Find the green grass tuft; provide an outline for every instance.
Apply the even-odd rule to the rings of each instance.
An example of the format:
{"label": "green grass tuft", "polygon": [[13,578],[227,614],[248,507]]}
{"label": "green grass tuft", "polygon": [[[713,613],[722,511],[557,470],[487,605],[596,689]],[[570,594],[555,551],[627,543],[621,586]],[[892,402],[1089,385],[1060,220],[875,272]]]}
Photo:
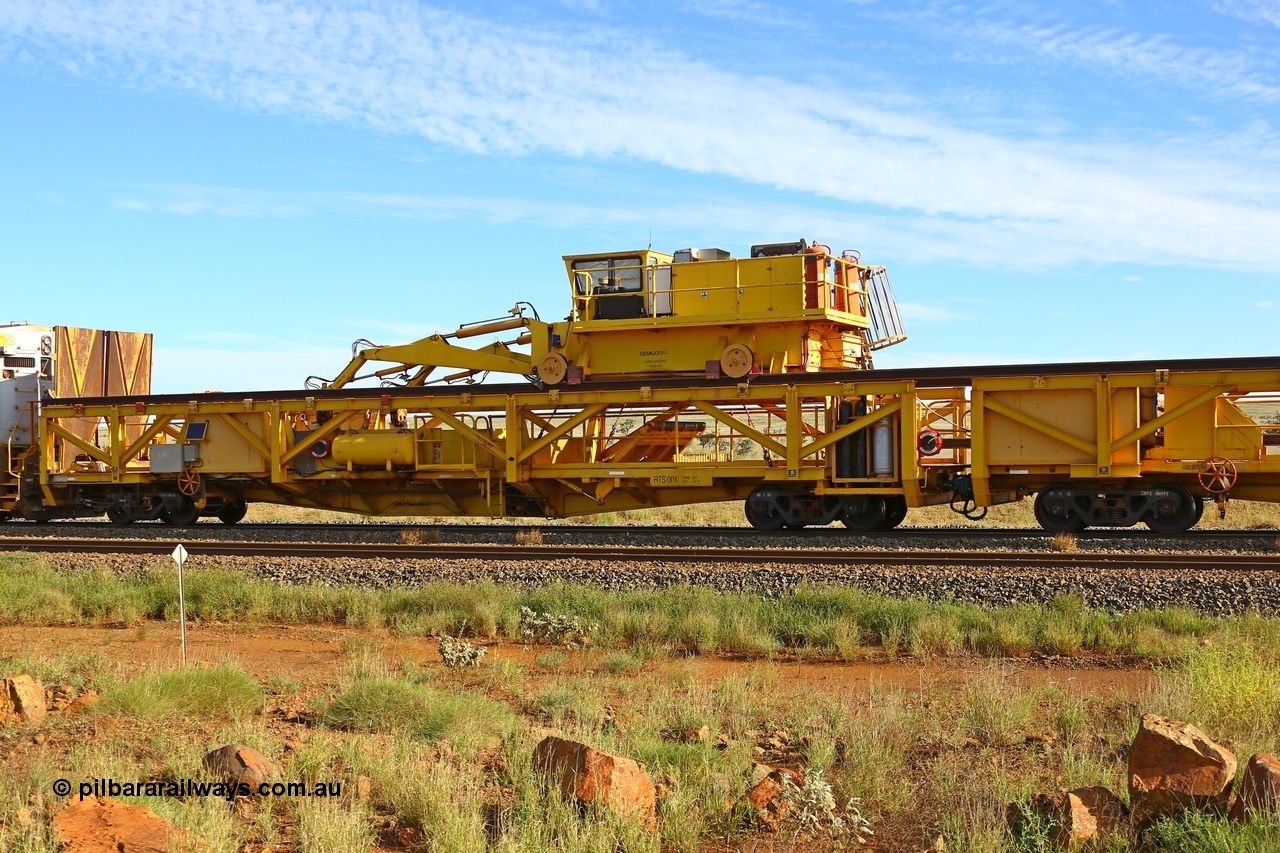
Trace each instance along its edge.
{"label": "green grass tuft", "polygon": [[255,712],[263,707],[264,693],[258,683],[242,670],[228,663],[206,668],[176,669],[125,681],[109,689],[104,696],[104,710],[145,718],[157,718],[174,715],[200,717],[235,717]]}

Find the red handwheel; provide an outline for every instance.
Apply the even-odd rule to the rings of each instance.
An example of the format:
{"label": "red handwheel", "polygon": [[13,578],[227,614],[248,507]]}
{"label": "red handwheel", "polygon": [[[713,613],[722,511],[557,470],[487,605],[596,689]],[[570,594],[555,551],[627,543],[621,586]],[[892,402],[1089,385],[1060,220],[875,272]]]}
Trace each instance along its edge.
{"label": "red handwheel", "polygon": [[1236,483],[1238,472],[1234,462],[1222,456],[1215,456],[1207,459],[1201,464],[1201,468],[1198,475],[1200,483],[1208,492],[1215,494],[1222,494],[1228,492]]}
{"label": "red handwheel", "polygon": [[185,467],[178,475],[177,479],[177,483],[180,493],[188,497],[194,497],[198,495],[203,487],[202,478],[199,472],[193,470]]}

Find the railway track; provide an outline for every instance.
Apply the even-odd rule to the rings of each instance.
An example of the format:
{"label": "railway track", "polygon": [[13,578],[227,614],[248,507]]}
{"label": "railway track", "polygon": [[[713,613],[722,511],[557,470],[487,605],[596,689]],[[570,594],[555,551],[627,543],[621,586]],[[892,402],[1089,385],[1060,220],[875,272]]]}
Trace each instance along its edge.
{"label": "railway track", "polygon": [[[764,533],[749,527],[544,524],[534,520],[527,524],[513,523],[491,524],[480,523],[432,524],[413,522],[244,522],[231,526],[212,521],[181,528],[145,522],[119,528],[103,521],[59,521],[40,525],[18,521],[0,527],[0,531],[15,536],[65,537],[69,534],[128,539],[144,537],[170,539],[209,536],[221,538],[249,538],[259,535],[294,535],[348,533],[356,535],[400,534],[404,530],[454,535],[514,535],[520,531],[536,529],[544,535],[568,538],[610,536],[662,538],[689,538],[713,536],[742,536],[751,543],[780,539],[883,540],[887,542],[912,538],[975,538],[995,540],[1034,539],[1050,540],[1054,535],[1040,528],[906,527],[870,534],[857,534],[837,525]],[[1202,529],[1173,534],[1160,534],[1141,527],[1106,529],[1090,529],[1074,534],[1080,542],[1126,539],[1189,542],[1208,540],[1275,540],[1280,530]]]}
{"label": "railway track", "polygon": [[[616,546],[346,543],[184,541],[184,547],[194,556],[263,557],[408,560],[465,560],[562,564],[566,561],[622,563],[696,563],[814,565],[988,567],[1001,566],[1042,569],[1102,568],[1131,570],[1194,571],[1274,571],[1280,568],[1280,554],[1155,554],[1151,553],[916,550],[908,551],[862,550],[834,551],[830,549]],[[161,555],[170,553],[178,536],[162,541],[11,537],[0,539],[0,551]]]}

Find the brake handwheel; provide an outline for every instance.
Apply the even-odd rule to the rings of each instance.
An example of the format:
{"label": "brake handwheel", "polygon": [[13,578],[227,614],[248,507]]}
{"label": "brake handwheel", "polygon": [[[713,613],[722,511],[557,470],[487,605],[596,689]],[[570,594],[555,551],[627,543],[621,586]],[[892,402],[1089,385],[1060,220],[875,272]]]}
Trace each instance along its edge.
{"label": "brake handwheel", "polygon": [[1198,476],[1201,486],[1213,494],[1223,494],[1229,491],[1236,483],[1238,472],[1235,463],[1223,456],[1215,456],[1207,459],[1202,463]]}
{"label": "brake handwheel", "polygon": [[201,492],[203,485],[201,474],[198,472],[188,468],[184,468],[178,475],[177,480],[178,489],[180,493],[188,497],[195,497]]}

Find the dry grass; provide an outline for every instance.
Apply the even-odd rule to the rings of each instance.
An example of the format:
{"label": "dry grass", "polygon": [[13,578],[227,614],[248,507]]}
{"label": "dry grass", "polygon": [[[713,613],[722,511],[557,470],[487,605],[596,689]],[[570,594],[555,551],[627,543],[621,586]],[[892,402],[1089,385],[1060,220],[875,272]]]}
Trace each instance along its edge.
{"label": "dry grass", "polygon": [[[500,676],[501,661],[486,661],[494,678],[451,672],[426,658],[399,675],[378,641],[349,643],[350,670],[331,690],[303,670],[303,686],[258,682],[276,704],[310,698],[314,718],[311,726],[262,709],[246,717],[217,712],[194,719],[174,708],[144,719],[105,709],[87,718],[50,717],[39,745],[26,735],[14,743],[0,792],[0,850],[54,853],[49,820],[61,803],[48,793],[52,780],[75,768],[75,778],[182,778],[196,773],[203,751],[225,742],[245,742],[277,763],[282,779],[343,784],[340,800],[285,797],[248,809],[232,809],[213,799],[131,798],[207,839],[210,850],[295,852],[388,849],[377,839],[402,838],[391,849],[427,842],[430,850],[587,853],[837,849],[785,820],[775,834],[760,832],[740,804],[755,760],[812,768],[830,780],[837,805],[857,796],[883,850],[919,850],[941,835],[948,850],[1020,852],[1004,828],[1004,807],[1042,790],[1099,783],[1124,794],[1124,750],[1143,711],[1179,715],[1238,747],[1274,749],[1280,729],[1240,725],[1238,717],[1275,719],[1278,698],[1266,675],[1275,660],[1259,647],[1246,654],[1209,647],[1160,676],[1160,689],[1152,696],[1108,698],[1029,685],[1017,667],[984,671],[913,689],[868,688],[835,694],[793,682],[792,668],[762,663],[716,678],[693,662],[639,668],[640,661],[588,650],[571,653],[569,662],[528,681]],[[584,821],[578,810],[542,785],[529,759],[548,722],[561,734],[640,761],[662,785],[659,827],[653,835],[604,811]],[[1196,818],[1164,829],[1149,851],[1273,850],[1257,840],[1275,837],[1257,826],[1237,827],[1215,819]],[[30,657],[21,664],[53,675],[79,669],[88,688],[118,677],[116,668],[61,657]],[[1242,682],[1259,688],[1218,716],[1203,714]],[[85,726],[110,726],[111,737],[85,737]],[[678,736],[705,726],[711,734],[707,741]],[[1135,848],[1120,842],[1109,853],[1131,853]]]}
{"label": "dry grass", "polygon": [[1079,549],[1079,543],[1076,535],[1068,532],[1059,532],[1052,536],[1050,542],[1050,549],[1056,552],[1069,553],[1076,553]]}
{"label": "dry grass", "polygon": [[543,544],[543,534],[541,530],[536,528],[517,530],[515,537],[516,544],[523,546],[538,546]]}
{"label": "dry grass", "polygon": [[441,540],[441,535],[439,530],[435,528],[408,527],[401,529],[400,536],[401,544],[413,545],[426,544],[438,544]]}

